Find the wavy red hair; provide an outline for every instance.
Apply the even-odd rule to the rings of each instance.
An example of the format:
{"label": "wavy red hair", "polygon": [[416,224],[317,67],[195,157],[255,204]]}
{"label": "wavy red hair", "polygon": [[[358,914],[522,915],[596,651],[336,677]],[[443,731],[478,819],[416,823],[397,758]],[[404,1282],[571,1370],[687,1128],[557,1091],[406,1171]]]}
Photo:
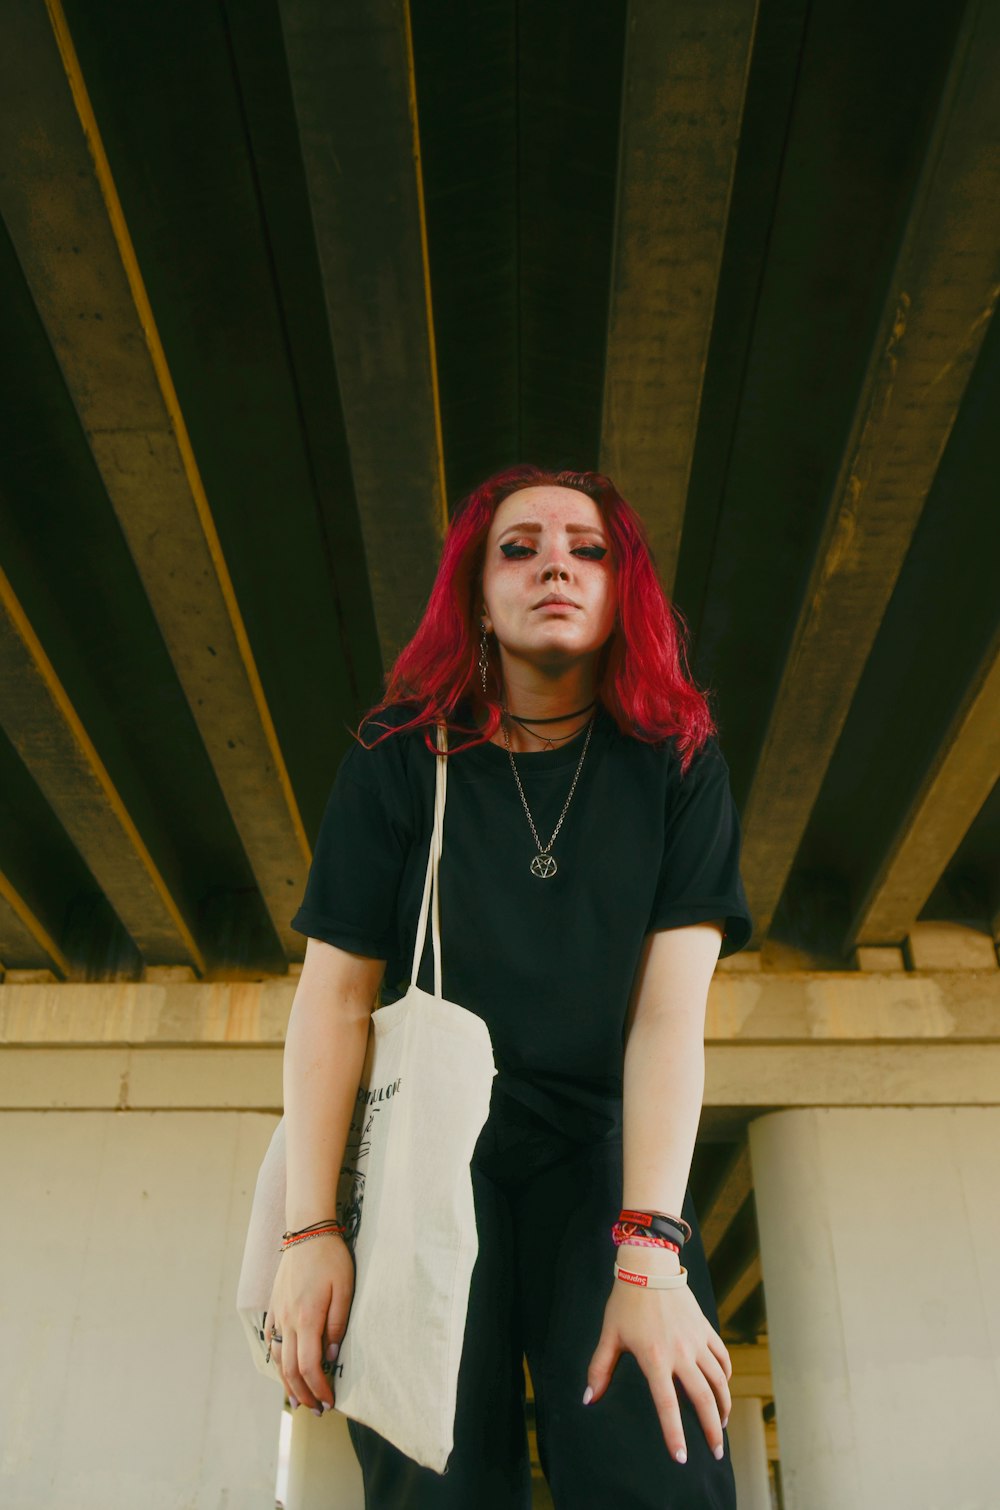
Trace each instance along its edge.
{"label": "wavy red hair", "polygon": [[[614,631],[598,655],[597,695],[622,732],[650,744],[674,737],[685,771],[694,753],[716,729],[705,695],[695,687],[687,670],[688,625],[661,588],[643,521],[606,476],[595,472],[552,471],[520,464],[492,475],[460,502],[448,528],[435,581],[420,625],[387,674],[384,697],[363,717],[359,729],[391,705],[412,703],[417,711],[412,719],[393,725],[372,744],[404,730],[423,728],[429,749],[437,750],[432,731],[440,719],[473,738],[451,748],[451,754],[487,741],[500,726],[500,665],[495,645],[490,646],[487,695],[484,699],[479,672],[479,603],[486,539],[496,510],[507,496],[529,486],[555,485],[582,491],[596,502],[610,538],[618,601]],[[474,713],[486,711],[485,726],[466,728],[454,722],[455,707],[463,697],[470,698]]]}

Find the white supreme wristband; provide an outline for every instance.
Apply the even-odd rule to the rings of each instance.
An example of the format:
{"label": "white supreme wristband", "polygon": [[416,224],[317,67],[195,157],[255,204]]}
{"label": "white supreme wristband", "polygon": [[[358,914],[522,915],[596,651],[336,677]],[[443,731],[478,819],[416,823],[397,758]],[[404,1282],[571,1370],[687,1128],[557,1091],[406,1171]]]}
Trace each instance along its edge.
{"label": "white supreme wristband", "polygon": [[623,1268],[615,1260],[614,1265],[614,1273],[616,1278],[639,1287],[660,1288],[676,1288],[687,1284],[687,1269],[682,1266],[678,1274],[671,1274],[649,1275]]}

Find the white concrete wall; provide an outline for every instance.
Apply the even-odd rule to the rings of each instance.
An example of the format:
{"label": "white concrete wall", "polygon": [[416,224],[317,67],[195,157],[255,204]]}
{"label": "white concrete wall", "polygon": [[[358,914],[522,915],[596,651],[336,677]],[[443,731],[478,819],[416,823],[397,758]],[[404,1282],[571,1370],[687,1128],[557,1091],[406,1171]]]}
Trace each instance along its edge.
{"label": "white concrete wall", "polygon": [[767,1114],[751,1122],[749,1132],[786,1510],[998,1510],[1000,1495],[1000,1107],[912,1108],[806,1108]]}
{"label": "white concrete wall", "polygon": [[276,1119],[273,1115],[241,1112],[0,1112],[0,1197],[2,1201],[0,1391],[0,1507],[9,1510],[273,1510],[282,1397],[278,1387],[255,1371],[234,1307],[245,1229],[256,1173]]}

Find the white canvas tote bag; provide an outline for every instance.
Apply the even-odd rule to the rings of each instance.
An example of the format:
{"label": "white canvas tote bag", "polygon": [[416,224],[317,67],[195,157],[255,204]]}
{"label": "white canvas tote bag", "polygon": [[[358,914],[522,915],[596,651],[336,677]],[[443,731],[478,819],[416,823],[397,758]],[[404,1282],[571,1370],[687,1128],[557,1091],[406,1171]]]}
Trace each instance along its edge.
{"label": "white canvas tote bag", "polygon": [[[469,1162],[488,1113],[496,1068],[488,1029],[482,1017],[443,998],[438,868],[443,842],[448,759],[436,757],[435,811],[409,989],[401,1000],[373,1011],[367,1051],[338,1188],[338,1215],[355,1258],[355,1290],[344,1341],[330,1374],[337,1409],[325,1418],[332,1429],[338,1412],[370,1427],[420,1464],[443,1473],[450,1455],[470,1282],[479,1249]],[[278,1123],[259,1171],[237,1293],[237,1308],[259,1370],[282,1382],[274,1357],[265,1364],[267,1342],[263,1328],[279,1259],[285,1220],[285,1141],[283,1120]],[[434,991],[431,995],[415,985],[431,914]],[[447,749],[446,729],[438,727],[438,749]]]}

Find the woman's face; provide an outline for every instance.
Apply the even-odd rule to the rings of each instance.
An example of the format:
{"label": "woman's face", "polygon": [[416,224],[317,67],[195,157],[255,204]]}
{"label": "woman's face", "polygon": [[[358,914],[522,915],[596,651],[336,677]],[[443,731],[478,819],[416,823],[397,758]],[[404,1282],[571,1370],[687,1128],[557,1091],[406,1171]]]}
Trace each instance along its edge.
{"label": "woman's face", "polygon": [[[496,510],[487,538],[482,579],[483,618],[487,631],[494,633],[506,654],[551,670],[599,651],[613,632],[618,600],[610,542],[597,503],[585,493],[567,487],[544,485],[525,488],[506,497]],[[563,603],[546,603],[553,596],[563,599]]]}

